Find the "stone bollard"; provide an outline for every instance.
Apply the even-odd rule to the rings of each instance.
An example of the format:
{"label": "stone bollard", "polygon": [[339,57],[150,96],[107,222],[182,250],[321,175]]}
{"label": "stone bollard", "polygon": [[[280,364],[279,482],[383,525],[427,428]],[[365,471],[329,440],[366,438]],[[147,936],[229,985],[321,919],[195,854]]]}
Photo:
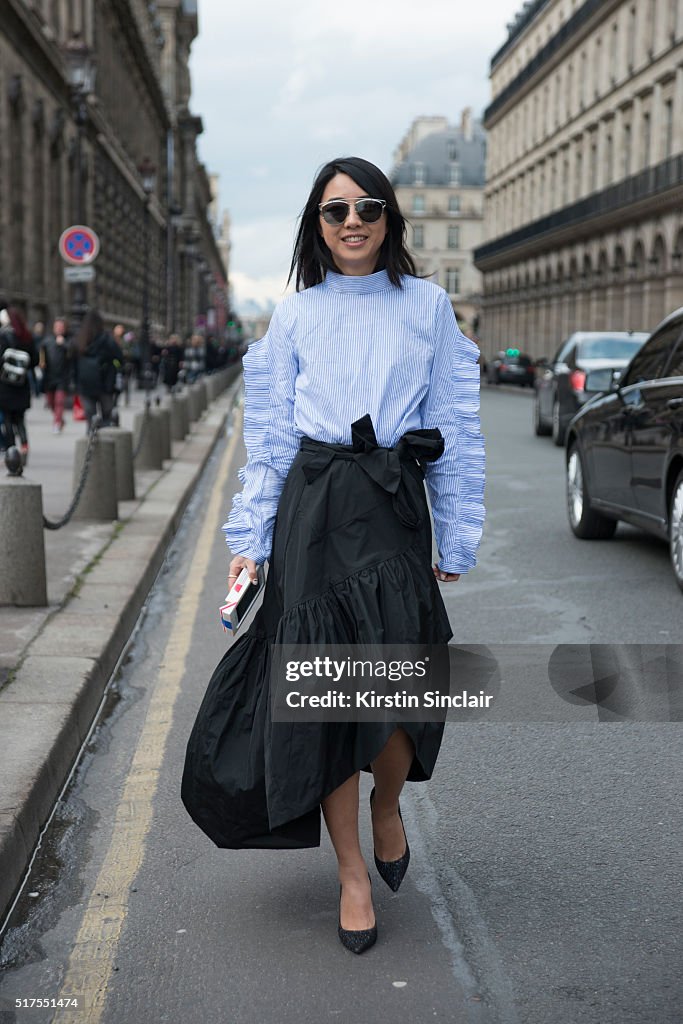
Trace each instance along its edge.
{"label": "stone bollard", "polygon": [[200,410],[202,414],[208,407],[208,392],[205,379],[203,378],[196,383],[197,390],[199,397]]}
{"label": "stone bollard", "polygon": [[205,384],[207,396],[207,402],[210,404],[215,400],[218,394],[218,374],[215,373],[205,378]]}
{"label": "stone bollard", "polygon": [[[73,519],[113,520],[118,518],[118,509],[116,467],[115,444],[113,440],[100,437],[99,432],[93,447],[89,468],[81,497],[73,515]],[[74,460],[73,489],[74,493],[78,487],[89,441],[89,437],[76,439]]]}
{"label": "stone bollard", "polygon": [[115,448],[116,484],[117,500],[122,501],[135,499],[135,485],[133,459],[133,432],[114,428],[101,428],[98,436],[107,440],[113,440]]}
{"label": "stone bollard", "polygon": [[187,393],[189,419],[191,424],[196,422],[200,418],[201,412],[199,395],[194,384],[188,388]]}
{"label": "stone bollard", "polygon": [[145,412],[135,413],[133,426],[134,448],[137,448],[141,430],[143,431],[141,447],[134,461],[134,469],[139,470],[159,470],[163,468],[162,443],[160,421],[152,413],[151,408],[146,422],[144,422]]}
{"label": "stone bollard", "polygon": [[172,459],[171,440],[171,418],[170,411],[164,407],[158,406],[153,408],[152,414],[157,422],[160,436],[160,444],[162,460],[168,459]]}
{"label": "stone bollard", "polygon": [[183,441],[185,433],[183,409],[178,395],[173,394],[168,397],[166,407],[169,410],[171,441]]}
{"label": "stone bollard", "polygon": [[12,477],[0,478],[0,582],[0,605],[31,606],[47,606],[47,596],[42,499],[42,485],[30,483],[22,477]]}
{"label": "stone bollard", "polygon": [[177,396],[177,397],[181,410],[182,417],[183,433],[181,440],[186,437],[190,430],[190,415],[189,400],[187,391],[186,390]]}

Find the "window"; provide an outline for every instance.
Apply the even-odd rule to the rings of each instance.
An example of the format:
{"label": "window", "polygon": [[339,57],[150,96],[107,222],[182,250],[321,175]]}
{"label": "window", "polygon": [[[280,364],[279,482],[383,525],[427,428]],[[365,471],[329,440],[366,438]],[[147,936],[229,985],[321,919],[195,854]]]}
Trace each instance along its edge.
{"label": "window", "polygon": [[614,154],[613,137],[611,133],[606,136],[605,153],[605,168],[606,172],[605,183],[607,185],[611,184],[613,179],[614,161]]}
{"label": "window", "polygon": [[681,325],[678,323],[665,328],[651,338],[637,354],[630,365],[630,369],[623,379],[622,386],[653,380],[658,378],[662,373],[671,352],[681,332]]}
{"label": "window", "polygon": [[615,21],[612,26],[611,39],[611,79],[612,83],[616,82],[618,75],[618,69],[619,65],[618,56],[618,45],[619,41],[618,28],[618,21]]}
{"label": "window", "polygon": [[450,165],[450,185],[460,185],[460,166],[457,161],[453,161]]}
{"label": "window", "polygon": [[451,295],[458,294],[460,286],[459,279],[459,268],[448,268],[446,271],[446,291]]}
{"label": "window", "polygon": [[623,127],[623,172],[624,176],[630,175],[632,163],[632,133],[631,124],[627,122]]}
{"label": "window", "polygon": [[642,142],[642,161],[641,165],[644,169],[649,165],[651,157],[651,117],[649,112],[645,112],[643,115]]}
{"label": "window", "polygon": [[673,133],[673,100],[669,99],[665,101],[664,110],[664,121],[663,126],[664,136],[663,143],[664,157],[668,158],[672,155]]}
{"label": "window", "polygon": [[590,191],[594,191],[597,189],[598,175],[598,152],[597,141],[592,141],[590,149]]}
{"label": "window", "polygon": [[423,162],[416,162],[413,167],[413,180],[414,184],[418,185],[422,185],[425,183],[424,166]]}
{"label": "window", "polygon": [[576,163],[575,168],[576,184],[575,197],[580,197],[583,192],[583,153],[581,148],[581,144],[580,142],[576,154]]}
{"label": "window", "polygon": [[666,373],[667,377],[683,377],[683,341],[680,341],[670,364],[666,369]]}
{"label": "window", "polygon": [[679,0],[669,0],[669,8],[668,31],[670,42],[674,42],[677,36],[678,24],[678,10]]}
{"label": "window", "polygon": [[413,203],[412,210],[414,214],[423,214],[425,210],[425,200],[424,195],[417,194],[413,196]]}
{"label": "window", "polygon": [[449,214],[456,214],[460,212],[460,197],[456,195],[450,195],[448,201],[448,210]]}
{"label": "window", "polygon": [[424,229],[423,225],[413,226],[413,249],[420,249],[424,247]]}
{"label": "window", "polygon": [[459,232],[460,230],[458,226],[448,226],[448,239],[447,244],[449,249],[459,249],[460,237]]}
{"label": "window", "polygon": [[635,4],[630,10],[629,15],[628,38],[628,69],[630,73],[633,70],[635,65],[636,27],[636,20],[637,16]]}
{"label": "window", "polygon": [[453,141],[448,142],[448,161],[456,161],[458,156],[456,143]]}

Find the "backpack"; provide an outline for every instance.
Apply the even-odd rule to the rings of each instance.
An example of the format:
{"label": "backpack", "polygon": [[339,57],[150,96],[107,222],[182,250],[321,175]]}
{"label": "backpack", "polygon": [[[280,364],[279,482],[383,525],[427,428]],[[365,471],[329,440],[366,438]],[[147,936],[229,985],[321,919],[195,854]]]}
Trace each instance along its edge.
{"label": "backpack", "polygon": [[27,377],[31,362],[29,354],[22,350],[11,348],[6,348],[0,358],[0,381],[18,387],[23,387],[27,382]]}

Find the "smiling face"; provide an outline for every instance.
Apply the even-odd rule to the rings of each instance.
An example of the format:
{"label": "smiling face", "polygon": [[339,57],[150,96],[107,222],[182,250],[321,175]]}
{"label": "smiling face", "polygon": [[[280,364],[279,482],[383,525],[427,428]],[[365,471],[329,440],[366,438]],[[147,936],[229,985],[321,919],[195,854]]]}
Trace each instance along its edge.
{"label": "smiling face", "polygon": [[[320,232],[331,253],[339,272],[345,275],[359,276],[372,274],[376,266],[379,252],[387,232],[387,217],[385,211],[376,223],[366,223],[356,214],[355,206],[351,204],[345,221],[339,225],[329,225],[320,215],[319,220]],[[321,204],[333,199],[354,200],[369,195],[347,174],[338,173],[329,181],[322,195]]]}

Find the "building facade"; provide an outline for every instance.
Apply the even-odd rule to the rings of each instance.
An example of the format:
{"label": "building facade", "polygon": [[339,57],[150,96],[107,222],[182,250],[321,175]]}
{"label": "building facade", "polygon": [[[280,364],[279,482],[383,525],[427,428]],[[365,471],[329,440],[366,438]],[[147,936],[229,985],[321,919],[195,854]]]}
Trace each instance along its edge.
{"label": "building facade", "polygon": [[[47,321],[73,308],[72,286],[65,282],[58,244],[62,231],[71,224],[86,223],[98,233],[102,248],[95,264],[96,279],[86,286],[85,302],[98,308],[109,324],[117,322],[138,330],[142,317],[143,287],[147,288],[152,334],[162,335],[173,327],[187,333],[212,299],[208,276],[227,294],[226,276],[206,211],[210,201],[207,174],[197,159],[195,142],[202,122],[189,114],[189,47],[197,32],[196,0],[59,0],[3,0],[0,12],[0,132],[6,143],[0,149],[0,296],[23,306],[30,321]],[[68,82],[65,46],[86,44],[96,64],[95,84],[80,107]],[[144,190],[140,167],[146,162],[155,168],[156,181],[149,195]]]}
{"label": "building facade", "polygon": [[419,274],[430,278],[446,289],[463,328],[471,332],[476,324],[481,296],[481,275],[473,263],[473,250],[483,241],[483,212],[486,140],[480,124],[472,119],[471,110],[465,109],[459,126],[453,126],[444,117],[422,117],[415,120],[394,154],[394,168],[390,176],[402,211],[408,223],[408,244]]}
{"label": "building facade", "polygon": [[508,39],[491,61],[492,100],[483,117],[488,138],[484,244],[475,252],[475,263],[483,274],[482,348],[486,355],[513,344],[535,355],[552,355],[561,339],[576,329],[652,330],[663,316],[683,303],[683,0],[538,0],[526,4],[509,30]]}

